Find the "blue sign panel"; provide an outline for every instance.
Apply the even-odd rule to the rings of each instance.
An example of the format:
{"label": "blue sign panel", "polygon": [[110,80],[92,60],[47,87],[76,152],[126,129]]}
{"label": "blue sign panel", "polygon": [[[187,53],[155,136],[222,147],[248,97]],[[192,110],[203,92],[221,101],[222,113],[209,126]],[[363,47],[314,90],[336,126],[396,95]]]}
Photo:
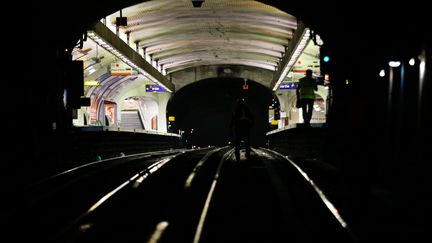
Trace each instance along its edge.
{"label": "blue sign panel", "polygon": [[150,85],[146,85],[146,92],[165,92],[166,90],[164,88],[157,85],[153,85],[149,84]]}
{"label": "blue sign panel", "polygon": [[297,89],[298,83],[284,82],[286,83],[281,83],[279,87],[280,90],[288,90]]}

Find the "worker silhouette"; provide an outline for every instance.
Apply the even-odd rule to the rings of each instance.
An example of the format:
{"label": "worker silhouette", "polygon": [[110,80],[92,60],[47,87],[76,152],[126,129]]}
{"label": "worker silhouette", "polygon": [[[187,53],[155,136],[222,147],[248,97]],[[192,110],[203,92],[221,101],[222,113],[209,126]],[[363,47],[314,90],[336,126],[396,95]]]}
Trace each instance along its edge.
{"label": "worker silhouette", "polygon": [[309,126],[310,125],[310,121],[312,117],[314,101],[315,101],[315,93],[318,89],[316,80],[312,77],[312,73],[313,73],[311,69],[307,69],[306,72],[305,77],[299,79],[299,82],[296,91],[297,99],[299,99],[300,105],[302,109],[303,113],[303,116],[304,124]]}
{"label": "worker silhouette", "polygon": [[234,135],[235,156],[237,161],[240,161],[240,153],[241,143],[243,140],[246,151],[245,154],[247,159],[249,159],[251,151],[250,140],[250,132],[253,125],[253,117],[252,113],[246,103],[244,99],[240,98],[236,102],[234,110],[232,116],[230,124],[230,135]]}

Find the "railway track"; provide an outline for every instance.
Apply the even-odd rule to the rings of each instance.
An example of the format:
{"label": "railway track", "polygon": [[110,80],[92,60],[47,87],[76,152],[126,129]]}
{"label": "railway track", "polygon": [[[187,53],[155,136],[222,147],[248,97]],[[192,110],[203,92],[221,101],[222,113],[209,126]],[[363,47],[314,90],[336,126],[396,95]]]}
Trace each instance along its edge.
{"label": "railway track", "polygon": [[254,149],[250,161],[243,157],[238,163],[234,157],[232,147],[182,151],[156,155],[142,154],[135,157],[119,158],[103,165],[99,164],[92,169],[88,167],[78,168],[47,179],[32,187],[33,194],[25,194],[26,201],[16,205],[9,213],[11,230],[17,239],[31,235],[35,242],[184,242],[199,243],[228,242],[359,242],[336,208],[314,182],[293,161],[273,151],[265,149]]}

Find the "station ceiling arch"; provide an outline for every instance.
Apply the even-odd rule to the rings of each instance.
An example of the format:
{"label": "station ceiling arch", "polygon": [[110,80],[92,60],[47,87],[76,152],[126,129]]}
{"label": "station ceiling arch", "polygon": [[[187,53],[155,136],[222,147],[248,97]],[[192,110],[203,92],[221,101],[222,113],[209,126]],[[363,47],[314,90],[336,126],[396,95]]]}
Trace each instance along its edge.
{"label": "station ceiling arch", "polygon": [[[130,43],[138,43],[139,49],[144,51],[165,70],[167,74],[190,67],[217,64],[228,64],[252,66],[274,71],[283,55],[288,42],[292,39],[293,33],[297,27],[297,19],[293,16],[278,9],[256,1],[242,0],[243,1],[213,0],[204,1],[200,8],[194,8],[191,1],[179,1],[161,0],[159,1],[148,1],[122,9],[121,14],[127,17],[127,26],[120,29],[124,33],[129,33]],[[107,16],[107,20],[113,27],[120,12]]]}
{"label": "station ceiling arch", "polygon": [[[298,27],[298,21],[296,17],[277,8],[257,1],[245,0],[230,1],[226,0],[205,0],[200,8],[195,8],[190,0],[179,1],[165,0],[158,0],[154,1],[145,1],[122,9],[106,16],[101,21],[141,55],[159,71],[164,75],[166,75],[192,68],[207,66],[230,66],[254,68],[272,73],[281,73],[283,59]],[[116,18],[123,16],[127,18],[127,26],[116,27]],[[259,81],[269,87],[271,83],[275,84],[271,76]],[[317,59],[318,52],[316,47],[312,53],[308,53],[307,60],[312,57]],[[85,60],[97,59],[94,52],[89,52]]]}

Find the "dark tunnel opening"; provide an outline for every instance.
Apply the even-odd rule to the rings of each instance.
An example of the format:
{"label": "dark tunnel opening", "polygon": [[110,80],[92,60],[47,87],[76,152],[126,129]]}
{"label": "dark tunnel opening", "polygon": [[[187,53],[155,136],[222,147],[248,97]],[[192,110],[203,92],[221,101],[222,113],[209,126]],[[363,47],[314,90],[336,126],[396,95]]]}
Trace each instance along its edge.
{"label": "dark tunnel opening", "polygon": [[269,131],[268,114],[268,108],[271,103],[272,95],[269,89],[256,82],[247,80],[248,89],[243,91],[244,80],[239,78],[211,78],[194,83],[179,90],[171,99],[167,107],[167,116],[174,116],[176,120],[168,124],[170,131],[176,133],[183,131],[183,139],[188,140],[185,145],[189,147],[193,145],[201,147],[211,145],[225,146],[232,138],[229,134],[229,125],[235,102],[240,97],[244,98],[252,111],[255,119],[251,134],[251,145],[256,147],[265,145],[265,134]]}

